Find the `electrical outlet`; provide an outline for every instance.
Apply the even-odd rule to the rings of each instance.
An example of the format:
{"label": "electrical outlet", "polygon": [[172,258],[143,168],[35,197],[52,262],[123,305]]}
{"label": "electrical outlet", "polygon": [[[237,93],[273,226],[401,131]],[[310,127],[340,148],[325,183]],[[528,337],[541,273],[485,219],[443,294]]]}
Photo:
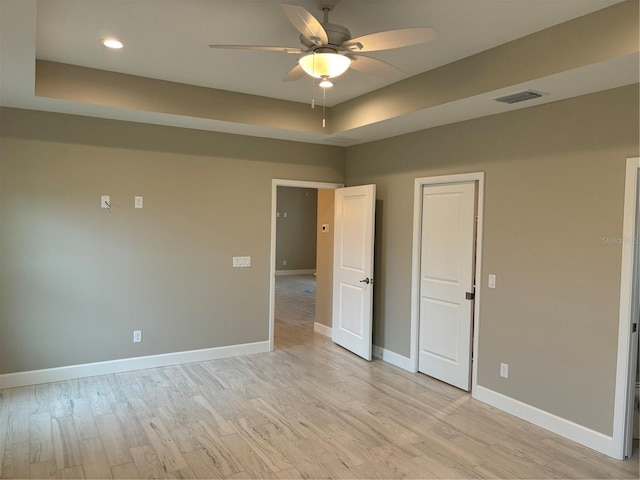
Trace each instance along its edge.
{"label": "electrical outlet", "polygon": [[135,330],[137,331],[133,331],[133,342],[136,343],[140,343],[142,340],[142,334],[141,330]]}
{"label": "electrical outlet", "polygon": [[508,368],[509,368],[508,364],[502,363],[500,365],[500,376],[504,378],[508,378]]}

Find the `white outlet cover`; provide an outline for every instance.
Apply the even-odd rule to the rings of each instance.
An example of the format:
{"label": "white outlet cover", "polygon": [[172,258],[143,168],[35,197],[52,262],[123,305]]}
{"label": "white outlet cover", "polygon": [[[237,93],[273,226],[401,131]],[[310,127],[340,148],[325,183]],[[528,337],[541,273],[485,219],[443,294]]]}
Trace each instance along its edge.
{"label": "white outlet cover", "polygon": [[232,264],[234,268],[245,267],[251,267],[251,257],[249,256],[243,256],[239,257],[233,257]]}
{"label": "white outlet cover", "polygon": [[141,196],[135,196],[134,199],[134,207],[137,208],[143,208],[143,197]]}

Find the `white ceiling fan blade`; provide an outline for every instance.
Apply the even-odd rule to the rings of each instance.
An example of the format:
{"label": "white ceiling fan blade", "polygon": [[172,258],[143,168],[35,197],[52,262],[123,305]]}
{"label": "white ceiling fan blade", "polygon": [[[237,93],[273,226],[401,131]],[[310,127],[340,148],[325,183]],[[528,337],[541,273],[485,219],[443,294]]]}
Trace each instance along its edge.
{"label": "white ceiling fan blade", "polygon": [[318,20],[302,6],[289,4],[282,4],[282,7],[286,16],[293,26],[306,38],[317,45],[326,45],[328,42],[328,37],[326,32]]}
{"label": "white ceiling fan blade", "polygon": [[290,70],[284,77],[282,81],[284,82],[293,81],[297,80],[305,76],[305,72],[299,64],[298,64]]}
{"label": "white ceiling fan blade", "polygon": [[397,67],[386,62],[370,57],[358,55],[347,55],[352,61],[350,68],[364,73],[386,78],[393,78],[402,75],[404,72]]}
{"label": "white ceiling fan blade", "polygon": [[341,46],[355,52],[366,52],[391,49],[399,48],[427,42],[437,37],[436,33],[434,29],[430,27],[416,27],[403,29],[385,31],[361,36],[344,42]]}
{"label": "white ceiling fan blade", "polygon": [[294,54],[299,54],[304,53],[304,50],[298,47],[272,46],[250,45],[209,45],[209,48],[220,49],[248,50],[261,51],[275,51]]}

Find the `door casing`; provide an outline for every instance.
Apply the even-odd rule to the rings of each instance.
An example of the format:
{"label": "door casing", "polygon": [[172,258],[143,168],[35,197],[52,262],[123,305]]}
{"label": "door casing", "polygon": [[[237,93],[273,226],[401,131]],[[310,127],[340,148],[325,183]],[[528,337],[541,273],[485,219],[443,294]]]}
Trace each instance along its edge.
{"label": "door casing", "polygon": [[422,240],[421,230],[422,216],[422,197],[423,187],[427,185],[446,184],[477,181],[477,213],[475,263],[475,275],[474,279],[475,293],[473,329],[473,350],[472,381],[471,394],[475,393],[477,386],[477,367],[479,355],[479,344],[477,332],[479,331],[480,320],[482,248],[484,200],[484,172],[474,172],[470,173],[416,178],[414,186],[414,206],[412,268],[411,313],[410,365],[413,372],[418,372],[419,330],[420,304],[420,256]]}

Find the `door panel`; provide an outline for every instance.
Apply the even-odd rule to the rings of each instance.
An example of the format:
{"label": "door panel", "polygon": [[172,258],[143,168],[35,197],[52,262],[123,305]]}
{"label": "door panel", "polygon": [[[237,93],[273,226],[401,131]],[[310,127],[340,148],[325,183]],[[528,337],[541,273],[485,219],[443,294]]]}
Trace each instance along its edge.
{"label": "door panel", "polygon": [[461,321],[460,316],[461,312],[460,305],[453,303],[445,302],[432,299],[424,299],[422,307],[425,313],[425,318],[431,319],[430,328],[422,330],[423,340],[423,351],[428,352],[434,357],[438,358],[445,361],[455,362],[459,362],[459,343],[457,339],[459,335]]}
{"label": "door panel", "polygon": [[475,182],[428,186],[423,188],[420,297],[419,371],[466,390],[470,389],[471,354],[473,313],[473,301],[466,299],[467,292],[473,292],[476,201]]}
{"label": "door panel", "polygon": [[363,247],[363,242],[366,241],[366,232],[367,199],[366,195],[353,195],[343,195],[341,209],[342,219],[341,226],[343,230],[341,237],[341,245],[342,249],[341,262],[341,267],[351,269],[354,273],[363,274],[367,263],[365,257],[365,253]]}
{"label": "door panel", "polygon": [[346,284],[340,284],[340,301],[344,313],[341,316],[340,328],[351,334],[355,335],[359,338],[363,338],[363,323],[360,319],[364,312],[365,308],[364,302],[366,295],[364,295],[365,291],[364,287],[356,287]]}
{"label": "door panel", "polygon": [[372,310],[373,290],[373,252],[375,203],[375,185],[356,186],[336,190],[334,228],[334,289],[332,338],[334,342],[371,361]]}

